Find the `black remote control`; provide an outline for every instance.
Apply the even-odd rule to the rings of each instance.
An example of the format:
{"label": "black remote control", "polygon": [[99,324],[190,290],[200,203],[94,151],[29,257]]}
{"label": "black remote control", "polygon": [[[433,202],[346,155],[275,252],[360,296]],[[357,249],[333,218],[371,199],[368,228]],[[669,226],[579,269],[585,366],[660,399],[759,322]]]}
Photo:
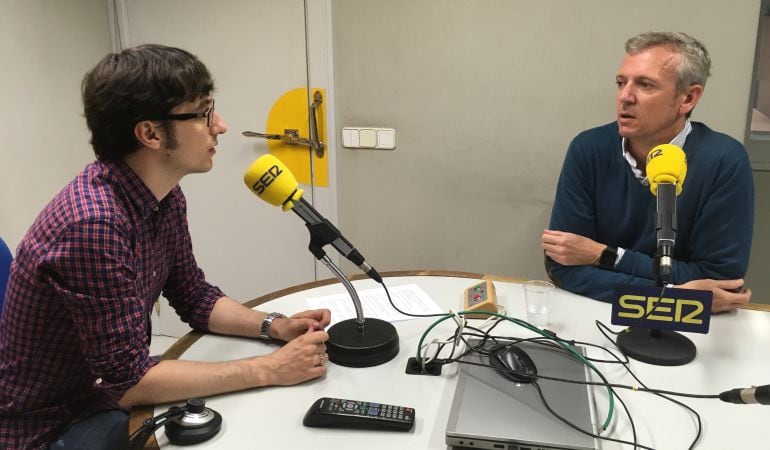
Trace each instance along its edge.
{"label": "black remote control", "polygon": [[414,408],[335,398],[322,397],[315,401],[304,416],[303,425],[310,427],[321,427],[384,430],[408,431],[413,428],[415,417],[415,412]]}

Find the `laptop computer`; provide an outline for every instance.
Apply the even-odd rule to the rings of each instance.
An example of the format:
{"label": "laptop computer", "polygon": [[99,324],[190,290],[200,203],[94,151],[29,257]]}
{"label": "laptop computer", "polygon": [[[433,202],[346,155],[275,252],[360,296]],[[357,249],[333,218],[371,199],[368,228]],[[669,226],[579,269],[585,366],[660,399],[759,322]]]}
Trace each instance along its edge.
{"label": "laptop computer", "polygon": [[[491,368],[461,363],[454,397],[446,430],[446,444],[456,448],[519,450],[596,450],[595,438],[579,432],[562,422],[546,409],[535,387],[530,384],[517,384]],[[590,386],[540,379],[538,382],[549,405],[557,413],[582,429],[594,433],[592,399]],[[575,380],[588,380],[587,367],[568,356],[562,350],[531,343],[522,342],[517,345],[526,351],[535,363],[539,374]],[[475,352],[465,356],[464,360],[488,365],[487,357]],[[470,340],[471,345],[476,345],[479,340]],[[582,355],[585,351],[579,346],[578,350]]]}

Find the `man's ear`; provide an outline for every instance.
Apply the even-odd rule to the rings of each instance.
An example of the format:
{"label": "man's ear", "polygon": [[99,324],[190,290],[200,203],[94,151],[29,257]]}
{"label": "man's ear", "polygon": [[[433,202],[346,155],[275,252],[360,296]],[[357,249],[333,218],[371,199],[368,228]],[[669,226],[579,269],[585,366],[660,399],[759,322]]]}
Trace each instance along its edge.
{"label": "man's ear", "polygon": [[680,112],[683,116],[692,111],[700,99],[704,90],[704,86],[696,84],[688,87],[683,95],[684,97],[682,102],[680,106]]}
{"label": "man's ear", "polygon": [[134,134],[140,145],[153,149],[157,149],[161,147],[165,136],[164,131],[152,121],[146,120],[137,123],[134,128]]}

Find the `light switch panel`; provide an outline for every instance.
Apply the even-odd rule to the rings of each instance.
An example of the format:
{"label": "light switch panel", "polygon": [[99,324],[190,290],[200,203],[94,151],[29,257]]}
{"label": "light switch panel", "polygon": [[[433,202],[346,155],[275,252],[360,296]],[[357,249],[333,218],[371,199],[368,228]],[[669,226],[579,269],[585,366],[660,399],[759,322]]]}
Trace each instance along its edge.
{"label": "light switch panel", "polygon": [[396,146],[395,135],[395,130],[391,128],[361,127],[343,127],[342,134],[343,146],[347,148],[354,148],[377,149],[393,150]]}

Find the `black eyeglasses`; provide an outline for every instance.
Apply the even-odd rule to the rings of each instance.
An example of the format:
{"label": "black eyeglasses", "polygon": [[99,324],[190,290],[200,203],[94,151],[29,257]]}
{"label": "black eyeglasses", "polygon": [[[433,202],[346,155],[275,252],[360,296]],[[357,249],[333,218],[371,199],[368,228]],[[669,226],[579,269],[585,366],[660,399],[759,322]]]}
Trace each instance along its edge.
{"label": "black eyeglasses", "polygon": [[151,120],[174,120],[183,121],[192,119],[197,118],[206,118],[206,125],[210,128],[213,121],[213,116],[215,109],[215,103],[213,99],[212,99],[210,108],[206,111],[197,113],[189,113],[169,114],[152,118]]}

